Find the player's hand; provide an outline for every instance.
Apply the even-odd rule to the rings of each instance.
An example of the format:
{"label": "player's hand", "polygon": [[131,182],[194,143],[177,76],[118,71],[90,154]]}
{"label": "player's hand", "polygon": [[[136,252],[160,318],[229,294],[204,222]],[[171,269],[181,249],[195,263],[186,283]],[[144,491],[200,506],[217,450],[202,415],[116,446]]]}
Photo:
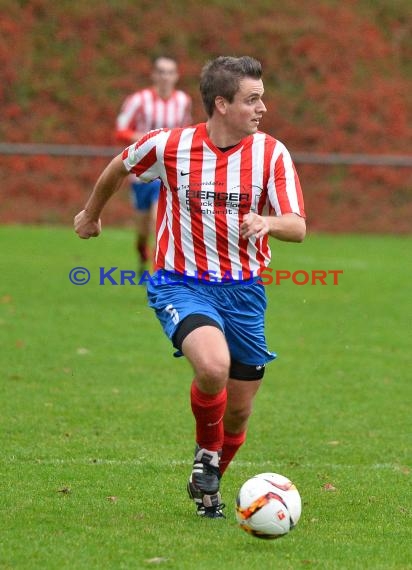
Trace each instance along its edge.
{"label": "player's hand", "polygon": [[80,213],[75,216],[74,221],[74,229],[80,238],[84,239],[88,239],[91,237],[97,237],[101,232],[101,222],[99,218],[97,221],[90,218],[88,213],[86,210],[82,210]]}
{"label": "player's hand", "polygon": [[249,213],[244,216],[242,224],[240,226],[240,233],[242,238],[247,239],[252,236],[253,236],[257,239],[261,238],[269,233],[269,225],[267,219],[264,217],[254,213]]}

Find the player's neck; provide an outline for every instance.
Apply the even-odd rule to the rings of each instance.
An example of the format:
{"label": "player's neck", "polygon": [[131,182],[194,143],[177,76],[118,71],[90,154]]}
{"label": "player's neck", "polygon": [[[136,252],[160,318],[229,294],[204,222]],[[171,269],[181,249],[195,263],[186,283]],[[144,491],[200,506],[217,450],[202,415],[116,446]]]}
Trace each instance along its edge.
{"label": "player's neck", "polygon": [[154,89],[154,90],[159,97],[166,100],[170,98],[172,96],[174,89],[159,89],[159,88],[155,86]]}
{"label": "player's neck", "polygon": [[227,129],[226,125],[225,125],[214,119],[210,118],[206,123],[206,127],[209,138],[216,147],[220,148],[224,148],[234,146],[238,144],[243,138],[238,133],[234,133]]}

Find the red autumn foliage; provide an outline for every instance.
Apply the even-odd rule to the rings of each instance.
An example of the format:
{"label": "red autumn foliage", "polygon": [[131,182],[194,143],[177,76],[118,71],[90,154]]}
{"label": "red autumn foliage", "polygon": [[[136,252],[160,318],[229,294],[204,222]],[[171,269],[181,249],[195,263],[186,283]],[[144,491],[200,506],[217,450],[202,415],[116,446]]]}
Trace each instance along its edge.
{"label": "red autumn foliage", "polygon": [[[205,119],[197,88],[200,69],[206,60],[219,54],[252,55],[264,64],[265,102],[269,110],[261,127],[283,141],[291,151],[386,154],[408,154],[412,143],[410,82],[412,74],[411,24],[408,1],[366,0],[340,2],[308,0],[303,13],[300,0],[292,0],[279,6],[265,0],[241,4],[228,0],[215,0],[206,4],[188,0],[165,0],[160,3],[145,0],[96,3],[41,0],[3,0],[0,40],[0,62],[3,74],[0,90],[2,113],[0,140],[6,142],[32,142],[68,144],[113,145],[113,125],[123,97],[150,81],[151,58],[162,53],[170,53],[180,61],[181,86],[193,96],[195,121]],[[297,165],[304,188],[310,230],[321,231],[410,232],[412,211],[412,168]],[[107,158],[0,156],[0,222],[57,222],[70,225],[72,216],[82,205]],[[116,196],[104,215],[106,223],[129,223],[134,218],[127,193]]]}

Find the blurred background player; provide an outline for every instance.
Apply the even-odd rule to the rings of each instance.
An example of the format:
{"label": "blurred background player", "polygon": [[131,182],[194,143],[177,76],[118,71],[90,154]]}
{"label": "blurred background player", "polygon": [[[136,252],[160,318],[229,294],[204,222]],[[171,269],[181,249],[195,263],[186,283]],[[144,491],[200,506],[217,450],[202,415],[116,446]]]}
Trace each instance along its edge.
{"label": "blurred background player", "polygon": [[[152,72],[152,86],[135,92],[124,101],[116,122],[116,140],[127,146],[138,140],[149,131],[160,128],[168,128],[188,126],[191,122],[191,97],[181,90],[174,89],[179,78],[177,62],[173,58],[166,56],[160,56],[154,60]],[[160,185],[160,179],[146,182],[131,174],[130,180],[133,202],[136,209],[136,249],[138,257],[138,271],[140,275],[148,268],[151,256],[150,251],[150,235],[154,233]]]}

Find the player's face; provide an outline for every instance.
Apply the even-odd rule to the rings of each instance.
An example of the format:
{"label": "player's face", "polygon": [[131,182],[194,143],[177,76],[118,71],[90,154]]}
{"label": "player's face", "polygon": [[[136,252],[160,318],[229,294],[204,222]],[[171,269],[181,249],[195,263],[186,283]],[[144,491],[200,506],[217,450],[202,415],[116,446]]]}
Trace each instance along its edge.
{"label": "player's face", "polygon": [[267,110],[262,100],[264,89],[262,79],[244,78],[239,82],[239,89],[235,95],[232,103],[227,103],[226,123],[229,129],[235,134],[235,133],[242,138],[258,131],[260,121],[263,115]]}
{"label": "player's face", "polygon": [[152,76],[153,82],[160,94],[168,96],[173,90],[175,86],[178,79],[178,74],[177,67],[176,63],[172,60],[165,58],[159,58],[156,62],[154,67]]}

